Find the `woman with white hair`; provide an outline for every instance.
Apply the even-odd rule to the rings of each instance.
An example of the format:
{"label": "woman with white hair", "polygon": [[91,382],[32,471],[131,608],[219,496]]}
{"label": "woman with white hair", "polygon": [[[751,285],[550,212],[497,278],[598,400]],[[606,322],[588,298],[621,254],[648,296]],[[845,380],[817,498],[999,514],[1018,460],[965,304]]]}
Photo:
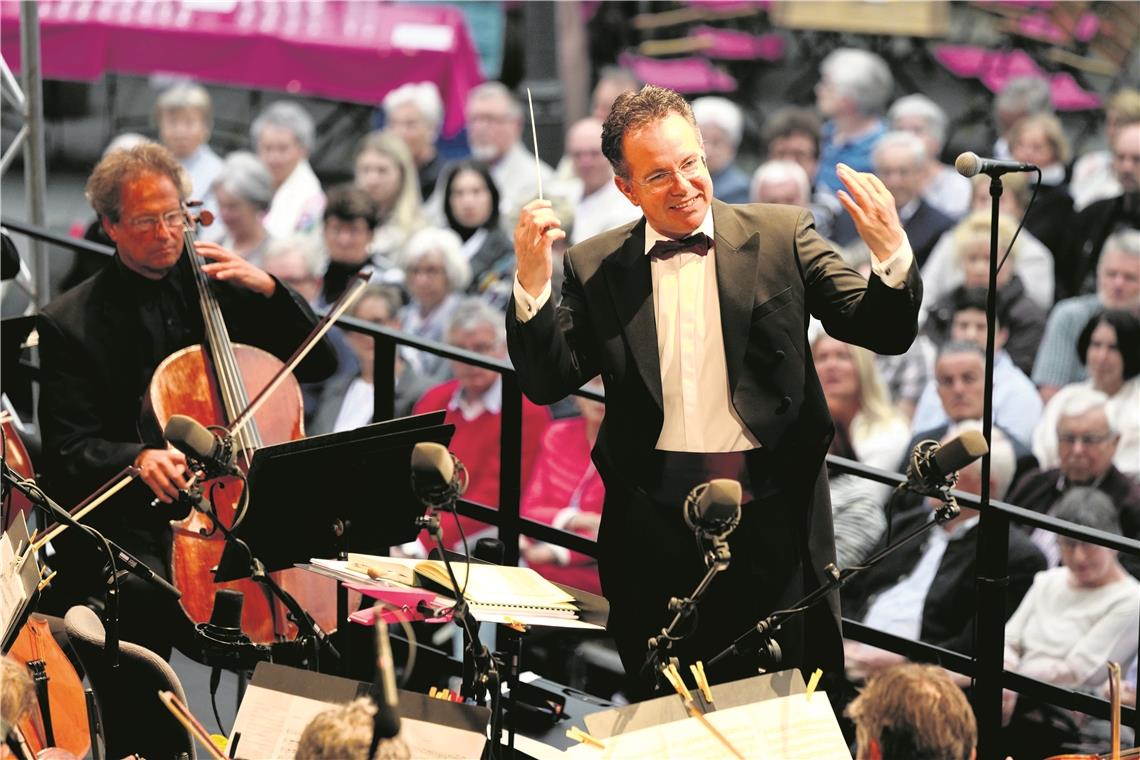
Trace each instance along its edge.
{"label": "woman with white hair", "polygon": [[403,247],[415,231],[427,225],[427,221],[423,214],[416,171],[411,154],[405,144],[397,136],[378,130],[369,134],[360,143],[354,161],[354,184],[368,193],[377,204],[379,219],[369,247],[371,255],[392,262],[400,261]]}
{"label": "woman with white hair", "polygon": [[385,117],[385,128],[405,143],[416,166],[421,200],[426,202],[433,192],[444,164],[436,147],[443,121],[444,111],[443,103],[436,85],[428,81],[405,84],[388,93],[383,100],[382,107]]}
{"label": "woman with white hair", "polygon": [[811,202],[811,189],[810,178],[799,164],[786,160],[769,160],[759,166],[752,176],[748,202],[771,203],[798,206],[809,209]]}
{"label": "woman with white hair", "polygon": [[911,132],[920,138],[927,150],[928,160],[922,183],[922,199],[954,220],[960,219],[970,210],[971,194],[970,180],[958,173],[954,166],[942,162],[942,151],[945,144],[947,124],[946,114],[933,100],[922,94],[913,94],[897,99],[887,113],[891,129]]}
{"label": "woman with white hair", "polygon": [[266,168],[254,154],[243,151],[235,151],[227,156],[212,186],[217,202],[223,235],[220,244],[260,267],[271,239],[262,222],[273,198],[272,180]]}
{"label": "woman with white hair", "polygon": [[[462,242],[457,234],[449,230],[425,228],[414,235],[407,244],[404,257],[405,283],[410,300],[399,312],[401,329],[421,339],[443,342],[445,330],[471,278],[470,266],[461,252]],[[419,375],[437,380],[447,379],[451,368],[443,357],[401,346],[401,354]]]}
{"label": "woman with white hair", "polygon": [[727,203],[748,203],[749,179],[747,174],[735,163],[743,132],[743,115],[740,108],[728,98],[711,96],[696,99],[692,103],[693,113],[702,136],[708,169],[713,182],[713,190],[716,198]]}
{"label": "woman with white hair", "polygon": [[325,204],[325,197],[321,185],[308,160],[315,141],[315,126],[311,117],[299,104],[289,101],[277,101],[264,110],[251,124],[251,137],[258,155],[270,173],[275,191],[269,210],[263,222],[268,232],[275,237],[284,237],[294,232],[309,232],[319,223]]}
{"label": "woman with white hair", "polygon": [[[154,108],[153,118],[159,133],[159,140],[188,172],[192,185],[191,198],[202,201],[202,208],[216,214],[219,210],[213,192],[213,183],[222,166],[222,160],[211,148],[208,143],[213,123],[212,101],[207,90],[201,86],[190,82],[174,84],[159,95]],[[203,239],[211,239],[208,229]]]}

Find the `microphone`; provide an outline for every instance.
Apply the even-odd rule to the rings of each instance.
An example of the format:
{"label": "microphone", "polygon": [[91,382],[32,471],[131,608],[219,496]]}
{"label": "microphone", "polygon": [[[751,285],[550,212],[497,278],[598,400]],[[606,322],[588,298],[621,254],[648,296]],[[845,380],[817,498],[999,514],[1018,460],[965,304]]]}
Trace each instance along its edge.
{"label": "microphone", "polygon": [[693,488],[686,499],[683,510],[684,520],[690,528],[702,536],[714,539],[724,539],[738,526],[741,516],[742,488],[740,482],[729,479],[715,479]]}
{"label": "microphone", "polygon": [[437,443],[421,442],[414,446],[411,456],[411,481],[413,493],[428,507],[437,508],[453,505],[454,501],[466,491],[468,483],[466,470],[462,464],[445,446]]}
{"label": "microphone", "polygon": [[1034,164],[996,159],[981,158],[972,152],[966,152],[959,155],[955,162],[955,169],[963,176],[969,178],[981,173],[994,177],[1007,173],[1027,172],[1040,171]]}
{"label": "microphone", "polygon": [[395,670],[392,656],[387,623],[378,615],[376,621],[377,647],[377,672],[372,691],[372,697],[377,709],[373,721],[372,747],[368,756],[373,757],[381,740],[394,738],[399,734],[401,725],[398,709],[398,695],[395,679]]}
{"label": "microphone", "polygon": [[249,670],[256,666],[257,662],[271,660],[271,648],[253,643],[240,627],[244,596],[242,592],[230,589],[217,589],[209,622],[196,624],[194,633],[201,643],[204,663],[212,667],[210,681],[211,695],[216,693],[220,680],[221,670]]}
{"label": "microphone", "polygon": [[989,450],[984,436],[978,430],[968,430],[944,444],[931,440],[920,441],[914,448],[907,469],[908,486],[921,493],[937,493],[952,485],[952,479],[958,471],[985,455]]}
{"label": "microphone", "polygon": [[209,475],[236,474],[237,470],[233,462],[233,439],[229,436],[219,437],[192,418],[184,415],[172,415],[163,431],[163,438],[189,457],[201,463]]}

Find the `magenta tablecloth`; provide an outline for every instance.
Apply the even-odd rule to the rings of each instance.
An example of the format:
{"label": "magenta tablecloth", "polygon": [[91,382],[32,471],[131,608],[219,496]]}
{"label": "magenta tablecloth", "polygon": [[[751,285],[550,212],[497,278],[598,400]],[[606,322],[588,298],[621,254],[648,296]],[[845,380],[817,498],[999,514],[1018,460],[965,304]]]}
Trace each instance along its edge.
{"label": "magenta tablecloth", "polygon": [[[376,105],[387,92],[406,82],[432,81],[439,87],[445,106],[444,135],[452,136],[462,128],[467,92],[482,80],[477,55],[459,10],[447,6],[405,5],[365,0],[294,0],[290,2],[262,2],[254,0],[148,0],[105,2],[89,0],[40,0],[39,7],[43,77],[94,82],[108,72],[144,75],[159,73],[187,75],[203,82],[270,90]],[[0,46],[9,65],[17,71],[20,64],[19,3],[15,0],[0,0]]]}

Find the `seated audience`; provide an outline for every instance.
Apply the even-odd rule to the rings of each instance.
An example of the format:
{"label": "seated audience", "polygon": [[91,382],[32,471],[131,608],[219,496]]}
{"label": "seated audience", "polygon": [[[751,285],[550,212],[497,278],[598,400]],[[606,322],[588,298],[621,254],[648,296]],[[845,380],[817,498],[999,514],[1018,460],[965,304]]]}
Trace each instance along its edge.
{"label": "seated audience", "polygon": [[[436,410],[446,410],[445,423],[456,427],[448,448],[465,466],[468,476],[468,487],[463,499],[486,506],[498,507],[501,460],[499,446],[502,415],[502,379],[496,371],[452,360],[450,369],[455,378],[429,389],[416,404],[412,413],[419,414]],[[502,314],[476,298],[466,298],[459,302],[451,314],[446,329],[446,341],[453,347],[502,361],[507,359],[505,325]],[[528,482],[541,449],[540,445],[550,420],[548,410],[522,398],[521,484]],[[493,528],[471,518],[457,517],[470,548],[480,537],[493,534]],[[462,550],[462,543],[451,518],[443,521],[445,540],[449,548]],[[426,546],[432,545],[425,533],[420,542]]]}
{"label": "seated audience", "polygon": [[1093,274],[1109,236],[1122,229],[1140,229],[1140,122],[1124,125],[1117,132],[1111,147],[1113,159],[1112,169],[1120,189],[1119,193],[1093,203],[1077,215],[1072,227],[1065,268],[1060,274],[1066,293],[1074,295],[1093,292],[1096,285]]}
{"label": "seated audience", "polygon": [[566,149],[575,179],[581,184],[581,191],[573,211],[573,223],[569,233],[570,244],[576,244],[596,235],[640,218],[641,212],[616,187],[612,168],[601,149],[602,122],[591,117],[577,121],[567,132]]}
{"label": "seated audience", "polygon": [[[404,247],[412,235],[428,223],[422,211],[418,182],[411,156],[403,143],[395,136],[386,132],[372,132],[361,141],[354,160],[354,184],[368,193],[377,206],[378,220],[368,248],[374,263],[384,271],[398,271]],[[385,281],[394,281],[389,277]]]}
{"label": "seated audience", "polygon": [[959,220],[971,209],[972,191],[969,179],[959,174],[955,167],[942,161],[942,151],[946,140],[947,119],[945,111],[926,95],[913,94],[897,99],[888,110],[888,119],[891,130],[911,132],[921,139],[926,149],[927,159],[923,175],[920,180],[920,193],[924,201],[951,219]]}
{"label": "seated audience", "polygon": [[[213,184],[222,166],[222,160],[211,148],[208,143],[213,125],[213,109],[211,97],[205,87],[187,82],[173,85],[160,94],[155,104],[153,116],[159,135],[159,142],[171,152],[188,173],[191,183],[190,199],[203,201],[198,210],[207,210],[216,215],[219,210]],[[216,240],[216,233],[208,228],[204,231],[203,239]]]}
{"label": "seated audience", "polygon": [[[842,590],[845,614],[881,631],[921,641],[967,655],[974,654],[974,618],[976,610],[976,564],[979,512],[964,506],[958,516],[926,532],[921,539],[909,542],[854,579]],[[1006,610],[1014,610],[1028,589],[1035,574],[1046,568],[1044,557],[1022,532],[1014,530],[1009,533]],[[848,678],[858,681],[904,660],[903,656],[853,641],[844,642]],[[1015,463],[1013,450],[1004,434],[994,428],[991,443],[990,493],[992,499],[1001,499],[1013,477]],[[941,504],[908,495],[900,498],[908,508],[892,512],[891,535],[898,537],[931,520],[931,510]],[[957,490],[977,495],[981,488],[981,459],[960,470]],[[981,428],[980,421],[961,425],[958,431]]]}
{"label": "seated audience", "polygon": [[[405,251],[406,285],[410,300],[399,312],[401,329],[421,339],[441,342],[445,339],[447,326],[461,300],[461,295],[470,281],[470,268],[461,251],[461,241],[453,231],[428,228],[414,234]],[[419,375],[440,381],[448,376],[449,366],[443,357],[403,345],[400,353]]]}
{"label": "seated audience", "polygon": [[432,195],[443,166],[443,160],[436,147],[443,121],[444,111],[442,100],[436,85],[430,81],[403,84],[387,94],[381,103],[385,118],[384,129],[398,138],[405,144],[414,162],[421,200],[425,201]]}
{"label": "seated audience", "polygon": [[447,226],[462,240],[461,253],[470,268],[472,289],[478,291],[485,275],[505,260],[514,261],[513,241],[500,225],[499,190],[486,166],[478,161],[463,160],[448,167],[443,187],[444,209]]}
{"label": "seated audience", "polygon": [[[521,516],[596,540],[604,501],[604,486],[590,456],[605,410],[605,403],[573,395],[573,401],[581,414],[577,416],[554,420],[546,430],[533,472],[525,487],[520,504]],[[521,554],[526,563],[550,580],[601,595],[596,559],[562,547],[520,537]],[[601,393],[603,389],[600,379],[596,378],[585,385],[586,389]]]}
{"label": "seated audience", "polygon": [[748,203],[749,177],[736,163],[737,154],[743,134],[743,115],[741,109],[729,99],[715,95],[692,100],[692,110],[702,137],[708,170],[713,182],[714,197],[727,203]]}
{"label": "seated audience", "polygon": [[977,727],[972,708],[962,691],[941,668],[931,665],[904,663],[885,669],[869,679],[859,695],[846,709],[846,713],[855,723],[857,760],[972,760],[976,757]]}
{"label": "seated audience", "polygon": [[1095,294],[1076,296],[1059,302],[1050,313],[1031,377],[1046,402],[1063,386],[1086,379],[1087,375],[1076,349],[1079,334],[1092,316],[1100,310],[1121,309],[1140,315],[1140,230],[1123,230],[1112,235],[1105,243],[1104,252],[1097,264],[1097,290]]}
{"label": "seated audience", "polygon": [[1033,449],[1041,468],[1055,467],[1059,460],[1056,430],[1057,419],[1068,398],[1078,389],[1091,388],[1108,396],[1107,412],[1121,434],[1113,462],[1116,467],[1132,478],[1140,477],[1140,368],[1140,319],[1130,312],[1111,310],[1092,317],[1078,339],[1078,352],[1088,370],[1089,379],[1063,388],[1046,403],[1041,420],[1034,432]]}
{"label": "seated audience", "polygon": [[594,87],[591,97],[591,116],[599,122],[603,122],[609,113],[616,98],[624,92],[635,92],[641,88],[643,83],[630,70],[617,66],[607,66],[602,68],[597,83]]}
{"label": "seated audience", "polygon": [[[893,196],[899,216],[918,265],[922,265],[941,236],[954,225],[953,220],[927,203],[921,196],[921,181],[928,161],[925,147],[919,138],[908,132],[891,132],[884,135],[875,143],[872,154],[874,172]],[[854,222],[848,213],[837,217],[832,233],[835,241],[844,246],[857,238]]]}
{"label": "seated audience", "polygon": [[212,185],[220,219],[218,226],[224,231],[219,244],[258,266],[262,265],[265,253],[272,239],[263,224],[263,218],[269,208],[273,195],[272,179],[261,161],[252,152],[236,151],[227,155]]}
{"label": "seated audience", "polygon": [[400,736],[380,740],[374,754],[369,754],[372,745],[376,710],[375,702],[369,697],[360,697],[349,703],[335,706],[318,714],[306,725],[299,738],[294,758],[298,760],[345,760],[349,758],[363,760],[405,760],[411,757],[408,746]]}
{"label": "seated audience", "polygon": [[[1015,271],[1021,250],[1017,241],[1009,248],[1017,225],[1002,215],[998,221],[998,239],[999,259],[1008,248],[1009,253],[997,274],[997,307],[1000,323],[1005,333],[1004,348],[1016,367],[1027,375],[1031,370],[1043,334],[1047,316],[1045,311],[1029,297],[1023,281]],[[989,282],[990,214],[986,212],[975,212],[953,229],[953,247],[964,278],[960,287],[948,293],[930,306],[924,328],[936,343],[948,331],[949,323],[962,290],[986,290]]]}
{"label": "seated audience", "polygon": [[[1140,620],[1140,583],[1123,569],[1114,549],[1065,537],[1057,537],[1061,565],[1038,574],[1022,602],[1007,623],[1005,631],[1005,669],[1069,689],[1098,694],[1107,684],[1106,662],[1128,663],[1137,653],[1136,631]],[[1080,715],[1008,690],[1003,694],[1004,751],[1026,757],[1044,757],[1072,751],[1088,752],[1092,747],[1081,746]],[[1122,529],[1115,509],[1107,494],[1087,487],[1068,490],[1053,511],[1053,516],[1080,526],[1119,535]]]}
{"label": "seated audience", "polygon": [[1116,176],[1113,164],[1117,160],[1112,149],[1121,128],[1130,124],[1140,123],[1140,91],[1130,88],[1122,88],[1111,95],[1105,104],[1104,121],[1105,148],[1084,153],[1073,164],[1071,183],[1071,193],[1073,197],[1075,210],[1079,212],[1096,201],[1120,195],[1123,189]]}
{"label": "seated audience", "polygon": [[[1059,462],[1056,466],[1031,472],[1021,479],[1009,496],[1010,503],[1047,514],[1065,493],[1075,487],[1089,486],[1105,492],[1117,509],[1123,535],[1132,538],[1140,538],[1140,485],[1113,465],[1113,459],[1119,442],[1119,434],[1115,419],[1107,413],[1108,398],[1102,392],[1087,388],[1080,388],[1073,391],[1058,410],[1056,429]],[[1032,531],[1032,538],[1045,554],[1051,565],[1056,565],[1059,557],[1055,535],[1039,528]],[[1140,577],[1140,558],[1125,557],[1123,561],[1130,572]]]}
{"label": "seated audience", "polygon": [[860,172],[873,171],[871,152],[876,142],[886,131],[883,113],[892,95],[894,81],[888,64],[876,54],[857,48],[840,48],[830,53],[820,64],[821,77],[815,88],[817,110],[827,120],[822,128],[819,166],[816,182],[833,193],[843,188],[835,171],[838,164],[843,163]]}
{"label": "seated audience", "polygon": [[[953,304],[946,310],[949,316],[947,339],[952,346],[973,345],[977,351],[946,352],[946,344],[938,354],[934,381],[928,383],[918,402],[912,424],[912,431],[922,431],[944,424],[949,418],[949,410],[946,406],[947,395],[966,394],[972,402],[976,393],[979,404],[985,378],[984,354],[987,337],[986,297],[983,289],[963,289],[954,294]],[[995,329],[995,352],[993,370],[993,421],[1025,447],[1030,446],[1034,429],[1041,415],[1042,403],[1031,381],[1014,363],[1004,348],[1009,332],[999,316]],[[953,385],[960,381],[964,383],[960,388]],[[939,374],[938,366],[943,366],[943,374]],[[943,382],[951,385],[944,388]]]}
{"label": "seated audience", "polygon": [[[323,212],[322,237],[329,261],[323,276],[320,306],[328,306],[336,302],[344,292],[352,278],[365,267],[374,263],[368,248],[378,221],[378,209],[372,197],[361,188],[348,184],[335,187],[329,192],[328,203]],[[374,271],[373,278],[383,277],[383,272]]]}
{"label": "seated audience", "polygon": [[322,287],[322,272],[325,266],[325,258],[317,241],[310,235],[298,233],[283,239],[272,240],[266,249],[262,264],[263,269],[299,294],[311,305],[315,305],[319,301]]}
{"label": "seated audience", "polygon": [[[870,352],[860,347],[847,344],[830,337],[820,329],[810,344],[814,363],[836,430],[829,453],[890,471],[902,457],[908,437],[908,422],[890,403]],[[838,566],[843,567],[858,565],[875,548],[886,529],[886,518],[882,508],[890,487],[852,474],[833,474],[829,477]]]}
{"label": "seated audience", "polygon": [[810,208],[811,200],[810,180],[800,165],[788,160],[769,160],[758,167],[752,177],[749,198],[750,202],[782,204]]}
{"label": "seated audience", "polygon": [[[374,409],[374,381],[375,342],[372,337],[352,330],[342,330],[343,338],[356,360],[354,371],[338,373],[322,385],[315,413],[307,429],[311,435],[350,430],[378,421],[407,416],[416,402],[430,386],[429,382],[420,376],[397,354],[395,361],[395,391],[392,414]],[[351,317],[395,330],[399,329],[398,311],[402,304],[401,294],[393,285],[370,283],[347,314]]]}
{"label": "seated audience", "polygon": [[275,237],[284,237],[294,232],[309,232],[317,225],[325,205],[325,197],[320,182],[309,163],[308,157],[315,144],[315,126],[312,118],[299,104],[288,101],[277,101],[265,109],[251,124],[251,137],[258,155],[270,173],[274,186],[274,196],[263,223],[268,232]]}
{"label": "seated audience", "polygon": [[1061,262],[1065,256],[1074,215],[1071,198],[1068,192],[1066,167],[1071,159],[1071,148],[1059,119],[1051,114],[1039,114],[1025,117],[1013,126],[1009,132],[1010,149],[1013,160],[1033,164],[1041,168],[1042,180],[1036,199],[1028,210],[1025,219],[1025,227],[1053,253],[1055,262]]}
{"label": "seated audience", "polygon": [[[1055,281],[1053,254],[1027,230],[1022,228],[1016,237],[1017,258],[1010,257],[1008,264],[1021,282],[1028,297],[1047,313],[1054,305]],[[953,227],[939,239],[921,270],[924,290],[920,324],[924,321],[931,305],[964,282],[965,273],[959,263]],[[1026,173],[1010,173],[1003,176],[1004,191],[999,200],[999,212],[1002,219],[1016,228],[1031,194],[1031,190]],[[973,182],[972,215],[984,212],[988,223],[991,206],[989,191],[990,179],[986,176],[977,176]],[[1005,256],[1005,248],[999,244],[1000,256]]]}
{"label": "seated audience", "polygon": [[830,237],[835,216],[845,213],[833,191],[819,182],[818,175],[821,134],[821,122],[813,110],[790,106],[776,111],[766,122],[763,129],[762,138],[766,148],[766,161],[790,161],[799,165],[807,175],[811,189],[811,209],[813,213],[817,230],[826,238]]}
{"label": "seated audience", "polygon": [[1009,134],[1012,129],[1019,121],[1028,116],[1038,114],[1049,114],[1053,112],[1052,95],[1048,82],[1041,76],[1029,75],[1014,77],[1008,80],[993,102],[993,116],[998,129],[998,137],[993,148],[993,154],[997,159],[1007,160],[1012,158]]}

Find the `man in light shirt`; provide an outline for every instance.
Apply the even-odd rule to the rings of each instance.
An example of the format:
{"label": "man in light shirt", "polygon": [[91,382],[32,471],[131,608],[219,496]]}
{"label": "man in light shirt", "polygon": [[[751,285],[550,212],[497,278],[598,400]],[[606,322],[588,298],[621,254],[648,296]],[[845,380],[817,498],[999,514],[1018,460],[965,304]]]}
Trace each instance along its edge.
{"label": "man in light shirt", "polygon": [[570,159],[575,177],[581,182],[582,191],[574,212],[574,220],[570,236],[572,244],[576,244],[615,227],[638,218],[641,213],[619,191],[613,181],[613,172],[601,149],[602,122],[590,117],[576,122],[567,133],[567,155]]}
{"label": "man in light shirt", "polygon": [[[602,148],[615,173],[615,185],[645,216],[568,250],[560,305],[550,296],[551,246],[565,235],[547,200],[526,205],[514,233],[518,269],[507,321],[509,348],[523,392],[536,403],[554,403],[599,373],[606,388],[607,412],[592,455],[607,488],[598,548],[601,585],[611,607],[607,628],[615,639],[635,697],[652,689],[655,673],[642,671],[648,639],[669,624],[668,599],[690,595],[706,569],[680,507],[692,488],[717,476],[740,480],[745,492],[741,523],[729,538],[733,562],[709,587],[690,635],[670,649],[684,662],[710,659],[769,612],[788,606],[823,582],[825,567],[836,558],[823,459],[834,431],[807,349],[805,309],[818,317],[831,334],[883,353],[903,353],[913,341],[922,286],[890,195],[876,178],[841,168],[847,189],[839,195],[876,258],[870,283],[851,270],[814,230],[811,214],[795,207],[731,206],[714,200],[700,135],[688,103],[672,90],[650,86],[618,97],[603,127]],[[780,666],[841,670],[837,598],[788,624],[776,637],[785,655]],[[756,673],[752,656],[729,656],[708,671],[713,682]]]}

